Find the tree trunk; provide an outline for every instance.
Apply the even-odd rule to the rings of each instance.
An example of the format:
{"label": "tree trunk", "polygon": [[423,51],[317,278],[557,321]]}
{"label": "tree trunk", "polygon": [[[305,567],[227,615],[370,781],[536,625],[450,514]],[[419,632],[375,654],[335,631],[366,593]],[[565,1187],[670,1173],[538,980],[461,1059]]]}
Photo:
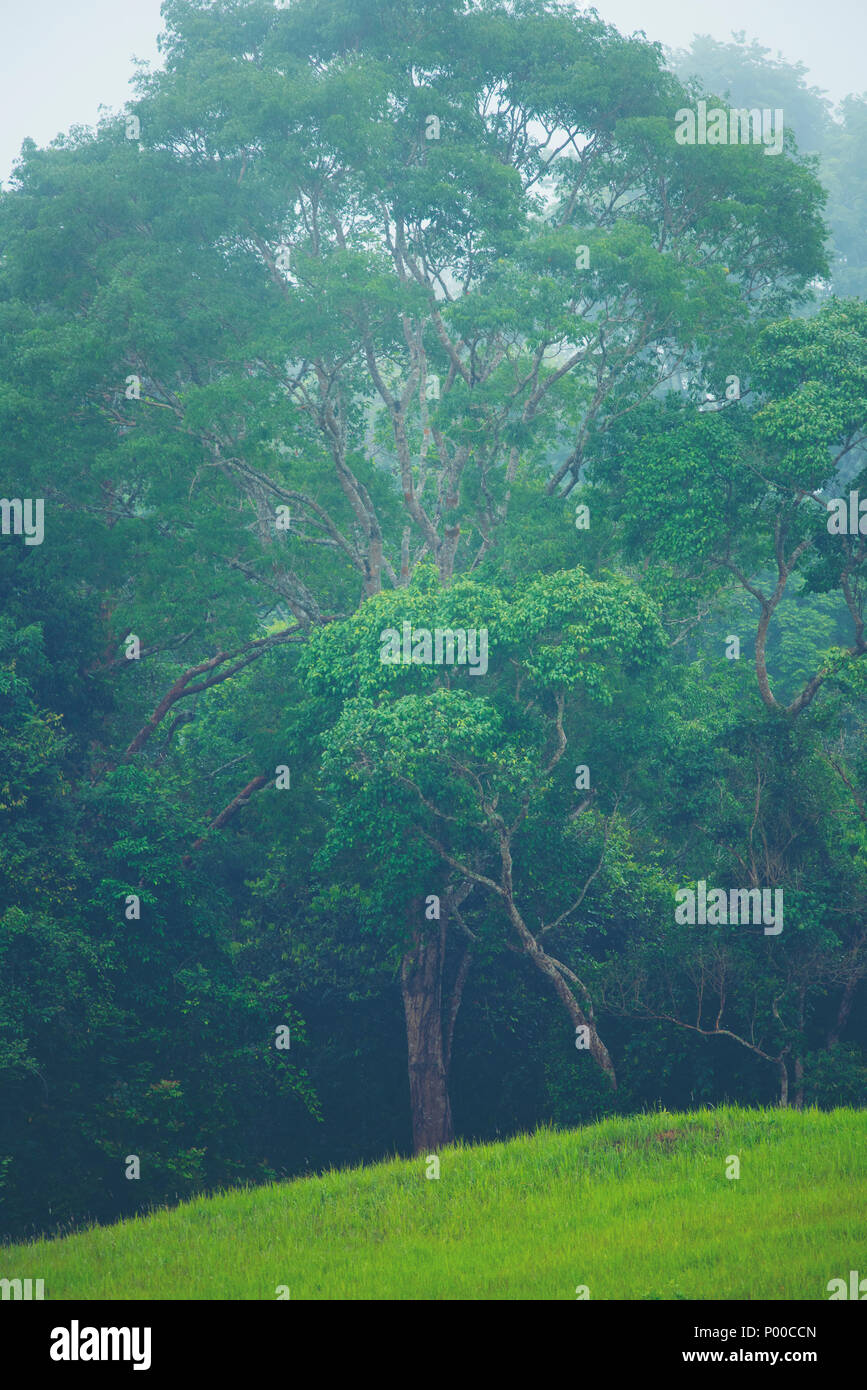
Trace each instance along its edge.
{"label": "tree trunk", "polygon": [[446,920],[426,922],[422,902],[416,899],[411,908],[415,919],[412,935],[412,945],[403,958],[401,966],[401,982],[407,1033],[408,1065],[414,1153],[433,1153],[452,1142],[454,1136],[449,1095],[443,1028],[442,997]]}
{"label": "tree trunk", "polygon": [[839,1041],[840,1037],[848,1022],[860,981],[860,976],[854,975],[846,983],[842,993],[834,1023],[829,1030],[824,1050],[831,1050]]}
{"label": "tree trunk", "polygon": [[797,1110],[802,1110],[804,1102],[804,1067],[802,1058],[799,1056],[795,1058],[794,1069],[795,1085],[794,1106]]}
{"label": "tree trunk", "polygon": [[782,1108],[788,1108],[789,1086],[789,1080],[788,1069],[784,1058],[782,1056],[778,1062],[780,1077],[780,1093],[779,1106]]}
{"label": "tree trunk", "polygon": [[[802,1111],[804,1102],[804,1067],[803,1058],[799,1050],[794,1061],[794,1077],[795,1083],[794,1108]],[[803,1045],[804,1038],[806,1011],[806,985],[802,984],[799,989],[797,1019],[800,1037],[799,1048]]]}

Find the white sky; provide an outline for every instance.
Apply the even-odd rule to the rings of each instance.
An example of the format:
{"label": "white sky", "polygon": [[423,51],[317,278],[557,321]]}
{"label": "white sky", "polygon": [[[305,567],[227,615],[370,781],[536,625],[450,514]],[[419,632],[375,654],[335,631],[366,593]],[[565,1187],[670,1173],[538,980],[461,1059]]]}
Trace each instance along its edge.
{"label": "white sky", "polygon": [[[95,125],[100,103],[118,109],[130,95],[131,56],[158,61],[155,38],[161,27],[160,0],[0,0],[0,180],[7,178],[23,139],[29,135],[41,146],[74,124]],[[599,14],[627,34],[642,28],[650,39],[685,48],[696,31],[726,41],[733,31],[741,29],[790,61],[801,60],[809,66],[811,82],[827,91],[835,101],[848,93],[867,90],[867,0],[683,0],[596,0]]]}
{"label": "white sky", "polygon": [[657,40],[672,47],[688,47],[693,34],[709,34],[717,40],[728,41],[734,31],[746,30],[747,40],[755,39],[790,62],[802,61],[809,70],[808,82],[825,90],[836,103],[848,94],[867,91],[867,0],[715,0],[601,0],[595,6],[602,17],[626,34],[642,29],[650,40]]}

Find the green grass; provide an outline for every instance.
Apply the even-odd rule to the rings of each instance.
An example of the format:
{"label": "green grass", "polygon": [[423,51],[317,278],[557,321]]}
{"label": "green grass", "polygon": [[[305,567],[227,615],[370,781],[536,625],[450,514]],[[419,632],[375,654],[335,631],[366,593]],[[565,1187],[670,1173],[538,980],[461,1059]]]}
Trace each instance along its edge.
{"label": "green grass", "polygon": [[[292,1299],[575,1299],[577,1285],[587,1285],[591,1299],[828,1299],[827,1281],[858,1268],[867,1277],[866,1111],[798,1112],[727,1107],[680,1114],[661,1113],[609,1120],[571,1132],[542,1131],[504,1143],[444,1150],[439,1181],[427,1179],[425,1159],[397,1160],[254,1189],[237,1189],[107,1227],[96,1227],[56,1240],[0,1249],[0,1277],[44,1278],[47,1299],[275,1299],[277,1285],[288,1285]],[[728,1155],[740,1157],[740,1179],[725,1178]]]}

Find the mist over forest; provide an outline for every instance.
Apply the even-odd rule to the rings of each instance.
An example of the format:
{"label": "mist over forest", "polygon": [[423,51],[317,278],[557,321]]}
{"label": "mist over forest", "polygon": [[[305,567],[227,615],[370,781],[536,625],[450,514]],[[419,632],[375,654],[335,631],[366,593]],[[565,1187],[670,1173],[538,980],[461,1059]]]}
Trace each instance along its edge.
{"label": "mist over forest", "polygon": [[867,94],[832,103],[806,71],[743,33],[669,50],[558,0],[166,0],[161,69],[140,66],[128,106],[41,148],[28,139],[0,197],[0,1229],[5,1241],[57,1235],[216,1192],[532,1133],[726,1105],[811,1113],[863,1107],[867,1080],[867,675],[864,598],[867,575]]}

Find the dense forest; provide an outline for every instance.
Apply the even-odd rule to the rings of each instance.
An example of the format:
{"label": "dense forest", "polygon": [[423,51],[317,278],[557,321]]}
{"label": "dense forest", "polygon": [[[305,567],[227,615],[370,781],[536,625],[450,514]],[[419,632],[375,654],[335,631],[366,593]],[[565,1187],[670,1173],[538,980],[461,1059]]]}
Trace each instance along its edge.
{"label": "dense forest", "polygon": [[[867,647],[863,611],[867,555],[866,99],[852,96],[835,112],[799,68],[738,37],[674,54],[555,0],[167,0],[161,70],[140,69],[128,109],[41,149],[27,142],[0,210],[0,1231],[7,1238],[105,1220],[211,1189],[648,1109],[712,1104],[863,1105],[867,1078]],[[784,113],[779,154],[764,140],[679,143],[676,118],[699,104]]]}

